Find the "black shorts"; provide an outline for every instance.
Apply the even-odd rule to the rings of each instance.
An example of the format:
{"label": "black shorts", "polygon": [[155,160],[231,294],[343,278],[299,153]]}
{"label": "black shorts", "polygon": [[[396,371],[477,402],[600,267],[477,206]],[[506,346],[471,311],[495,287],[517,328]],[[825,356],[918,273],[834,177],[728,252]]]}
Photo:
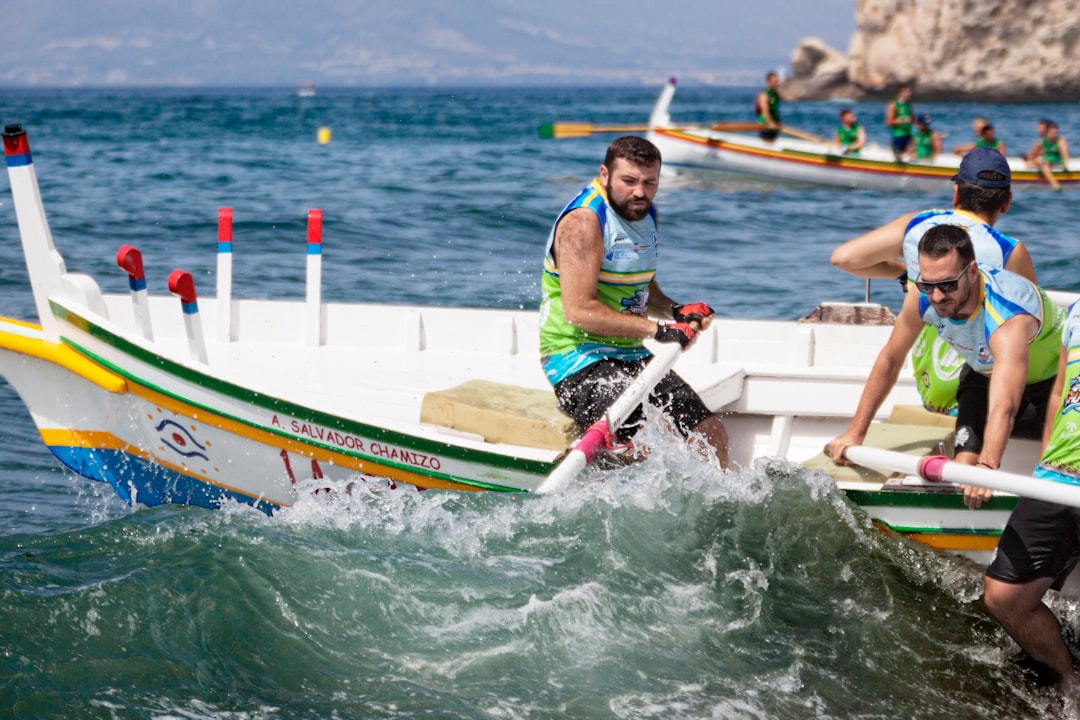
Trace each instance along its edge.
{"label": "black shorts", "polygon": [[912,140],[912,136],[908,135],[902,135],[898,136],[892,136],[892,148],[895,154],[899,154],[905,152],[911,144]]}
{"label": "black shorts", "polygon": [[1052,588],[1058,591],[1080,558],[1080,509],[1021,497],[1010,516],[997,547],[994,558],[986,571],[987,576],[1007,583],[1020,583],[1040,578],[1054,578]]}
{"label": "black shorts", "polygon": [[[598,361],[567,377],[555,385],[555,392],[561,408],[583,428],[587,428],[602,417],[610,406],[642,371],[651,357],[636,361],[625,361],[609,358]],[[697,425],[712,414],[698,395],[683,379],[671,370],[658,382],[649,398],[649,404],[660,408],[685,438]],[[615,434],[624,443],[637,432],[644,420],[643,408],[639,405]]]}
{"label": "black shorts", "polygon": [[767,129],[759,131],[759,135],[762,139],[770,142],[776,140],[779,134],[779,130],[775,129]]}
{"label": "black shorts", "polygon": [[[958,409],[956,423],[956,450],[977,453],[981,451],[989,406],[989,377],[974,371],[966,362],[961,370],[957,392]],[[1041,439],[1045,422],[1047,407],[1054,382],[1054,377],[1026,386],[1015,418],[1011,437],[1030,439]]]}

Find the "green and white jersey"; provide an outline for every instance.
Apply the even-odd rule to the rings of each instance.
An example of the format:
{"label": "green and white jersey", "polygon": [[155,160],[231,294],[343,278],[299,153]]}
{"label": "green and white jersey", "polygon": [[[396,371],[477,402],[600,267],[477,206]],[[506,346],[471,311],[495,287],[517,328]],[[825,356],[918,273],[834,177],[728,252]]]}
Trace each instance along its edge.
{"label": "green and white jersey", "polygon": [[649,353],[641,339],[600,336],[589,333],[567,322],[563,308],[559,273],[553,254],[555,227],[568,212],[580,208],[587,208],[596,214],[600,223],[605,249],[597,290],[597,299],[617,311],[645,316],[648,310],[649,286],[656,272],[657,256],[657,227],[655,209],[651,207],[648,215],[640,221],[629,221],[610,208],[604,188],[598,177],[564,208],[549,234],[541,283],[542,297],[540,312],[540,350],[545,373],[552,385],[595,362],[608,357],[630,360],[648,357]]}
{"label": "green and white jersey", "polygon": [[1080,484],[1080,301],[1071,305],[1062,335],[1062,348],[1067,354],[1067,363],[1061,398],[1053,423],[1049,442],[1034,473],[1035,477],[1076,484]]}
{"label": "green and white jersey", "polygon": [[935,327],[943,340],[949,343],[972,369],[985,375],[991,375],[994,365],[994,358],[989,348],[990,338],[1005,322],[1018,315],[1030,315],[1038,321],[1039,327],[1035,336],[1028,341],[1029,357],[1026,383],[1030,384],[1052,378],[1056,375],[1064,314],[1061,308],[1048,299],[1043,290],[1018,274],[981,264],[978,266],[980,280],[978,308],[969,317],[960,319],[944,318],[937,314],[926,295],[919,294],[919,313],[924,322]]}

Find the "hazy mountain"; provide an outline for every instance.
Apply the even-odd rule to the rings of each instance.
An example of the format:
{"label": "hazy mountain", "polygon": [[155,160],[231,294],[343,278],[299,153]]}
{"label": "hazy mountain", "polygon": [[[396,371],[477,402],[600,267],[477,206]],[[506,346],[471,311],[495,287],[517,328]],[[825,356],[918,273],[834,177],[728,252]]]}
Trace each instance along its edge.
{"label": "hazy mountain", "polygon": [[806,18],[806,4],[792,0],[651,2],[482,0],[309,0],[302,2],[279,0],[192,0],[182,3],[153,0],[36,0],[5,12],[5,41],[0,48],[0,83],[10,86],[135,85],[286,85],[305,80],[324,85],[530,83],[543,84],[656,82],[670,73],[701,83],[758,82],[764,70],[786,65],[791,48],[804,36],[815,33],[842,48],[855,27],[852,0],[819,0]]}

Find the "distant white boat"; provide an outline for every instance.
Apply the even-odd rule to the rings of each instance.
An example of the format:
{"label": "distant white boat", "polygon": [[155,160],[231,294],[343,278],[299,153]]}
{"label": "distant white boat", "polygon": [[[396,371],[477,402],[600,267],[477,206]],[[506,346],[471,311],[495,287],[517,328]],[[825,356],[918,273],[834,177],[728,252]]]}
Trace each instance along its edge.
{"label": "distant white boat", "polygon": [[298,97],[314,97],[316,93],[313,83],[309,82],[303,82],[298,85],[296,92]]}
{"label": "distant white boat", "polygon": [[[672,124],[669,109],[676,89],[674,78],[662,90],[650,116],[647,136],[661,151],[665,167],[694,171],[708,171],[769,181],[847,188],[928,192],[951,192],[952,178],[958,171],[961,156],[940,153],[933,161],[897,162],[891,149],[873,143],[865,147],[858,156],[840,154],[838,146],[824,139],[786,126],[781,132],[795,137],[780,136],[771,142],[743,132],[730,131],[737,123],[721,123],[711,126],[692,126]],[[1012,191],[1052,190],[1038,170],[1028,167],[1023,157],[1007,157],[1012,176]],[[1055,172],[1062,190],[1080,190],[1080,160],[1073,159],[1065,170]]]}

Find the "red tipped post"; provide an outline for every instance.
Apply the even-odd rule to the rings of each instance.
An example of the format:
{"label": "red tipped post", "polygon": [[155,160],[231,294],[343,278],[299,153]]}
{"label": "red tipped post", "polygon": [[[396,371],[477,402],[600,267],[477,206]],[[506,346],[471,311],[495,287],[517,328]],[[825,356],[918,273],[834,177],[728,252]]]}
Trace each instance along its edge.
{"label": "red tipped post", "polygon": [[139,250],[129,245],[119,247],[116,258],[117,264],[128,276],[133,308],[135,323],[142,336],[148,340],[153,341],[153,336],[147,286],[142,256]]}
{"label": "red tipped post", "polygon": [[198,313],[197,297],[193,277],[189,272],[181,270],[173,270],[168,279],[168,286],[171,293],[178,296],[181,300],[185,326],[191,358],[204,364],[208,364],[208,357],[200,319]]}
{"label": "red tipped post", "polygon": [[323,218],[321,209],[310,209],[308,214],[307,237],[306,298],[306,336],[308,345],[319,346],[325,342],[325,314],[321,299],[322,235],[322,224]]}

